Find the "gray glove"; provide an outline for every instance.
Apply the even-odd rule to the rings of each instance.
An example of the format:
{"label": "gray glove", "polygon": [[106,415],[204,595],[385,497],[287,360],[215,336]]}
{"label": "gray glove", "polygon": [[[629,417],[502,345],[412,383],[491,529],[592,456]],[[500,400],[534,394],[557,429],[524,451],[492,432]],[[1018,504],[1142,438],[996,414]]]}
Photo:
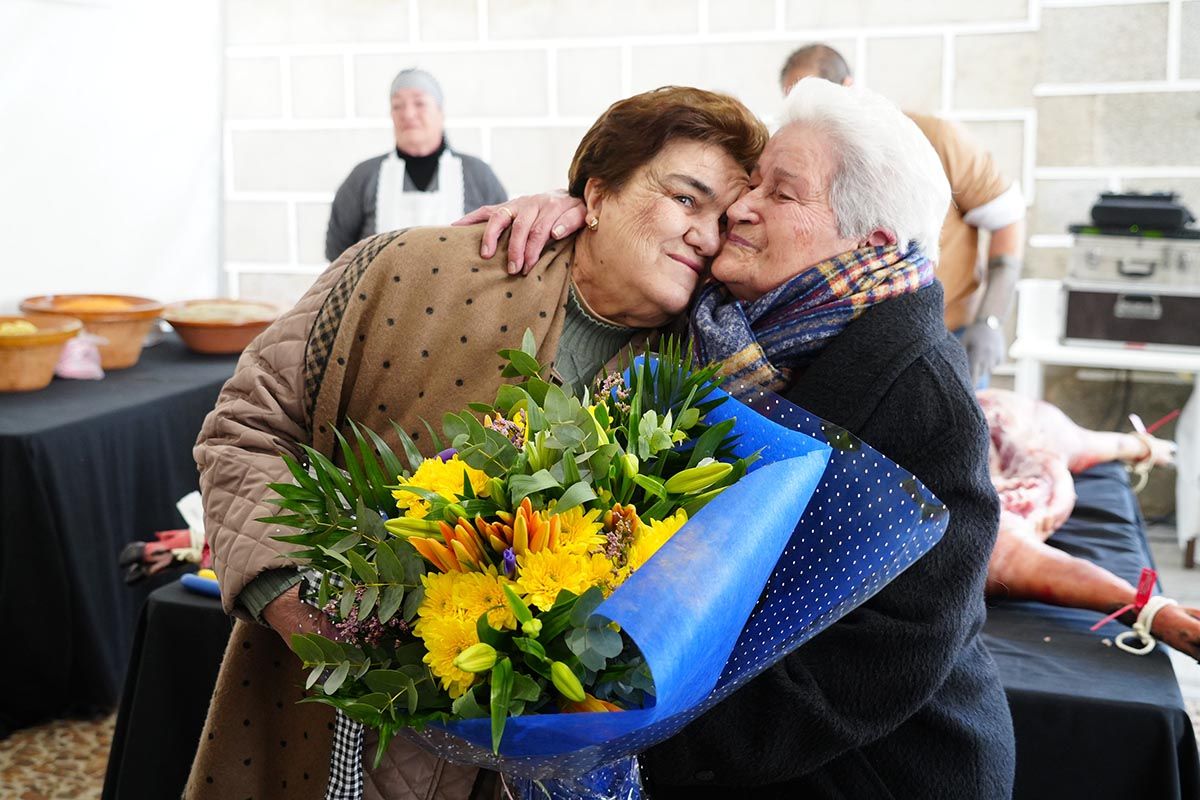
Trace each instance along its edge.
{"label": "gray glove", "polygon": [[989,378],[991,371],[1004,359],[1006,348],[1004,335],[999,326],[993,327],[985,321],[976,321],[964,329],[961,336],[961,341],[966,351],[973,384],[978,387],[981,383]]}

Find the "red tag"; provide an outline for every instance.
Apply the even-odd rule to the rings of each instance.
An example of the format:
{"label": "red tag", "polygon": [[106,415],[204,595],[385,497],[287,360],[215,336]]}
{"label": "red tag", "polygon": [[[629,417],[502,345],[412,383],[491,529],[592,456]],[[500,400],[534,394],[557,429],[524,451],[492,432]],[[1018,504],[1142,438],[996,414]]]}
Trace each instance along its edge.
{"label": "red tag", "polygon": [[1156,583],[1157,574],[1155,570],[1147,567],[1142,570],[1139,580],[1134,604],[1135,608],[1138,612],[1144,607],[1152,595],[1154,587]]}
{"label": "red tag", "polygon": [[1102,619],[1089,629],[1093,631],[1116,619],[1128,611],[1132,610],[1139,613],[1146,604],[1151,596],[1156,582],[1157,575],[1156,571],[1150,568],[1143,568],[1139,580],[1134,603],[1123,607]]}

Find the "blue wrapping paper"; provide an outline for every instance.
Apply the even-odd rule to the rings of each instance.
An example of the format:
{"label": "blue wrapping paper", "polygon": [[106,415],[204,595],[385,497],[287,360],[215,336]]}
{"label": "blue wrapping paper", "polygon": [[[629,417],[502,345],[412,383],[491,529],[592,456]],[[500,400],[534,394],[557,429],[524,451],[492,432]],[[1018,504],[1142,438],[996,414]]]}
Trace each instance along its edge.
{"label": "blue wrapping paper", "polygon": [[545,714],[511,718],[506,726],[499,757],[490,752],[490,722],[486,719],[464,720],[410,734],[450,760],[483,766],[527,779],[572,778],[636,753],[668,737],[802,643],[863,602],[931,548],[945,531],[949,513],[912,475],[853,436],[773,394],[763,392],[742,403],[730,397],[705,418],[710,424],[734,416],[738,456],[762,451],[748,475],[713,500],[671,538],[650,561],[597,608],[595,614],[620,624],[642,651],[653,675],[657,696],[652,707],[616,713]]}

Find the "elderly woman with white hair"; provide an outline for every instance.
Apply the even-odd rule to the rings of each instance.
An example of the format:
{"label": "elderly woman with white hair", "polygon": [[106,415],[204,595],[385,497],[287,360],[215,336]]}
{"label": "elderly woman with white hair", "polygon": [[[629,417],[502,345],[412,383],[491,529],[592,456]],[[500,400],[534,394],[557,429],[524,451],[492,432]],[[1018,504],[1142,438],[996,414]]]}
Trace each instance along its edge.
{"label": "elderly woman with white hair", "polygon": [[[787,98],[780,130],[771,137],[744,193],[728,210],[727,242],[711,267],[716,283],[702,290],[690,309],[689,328],[702,360],[721,360],[735,395],[770,390],[860,437],[914,473],[950,510],[949,529],[931,551],[865,603],[670,739],[643,754],[644,774],[653,797],[943,797],[1006,798],[1011,796],[1015,757],[1011,718],[995,665],[982,640],[985,571],[997,530],[999,504],[988,475],[988,429],[974,395],[964,351],[943,324],[943,291],[932,270],[950,192],[937,156],[915,125],[882,97],[809,78],[798,84]],[[570,226],[577,215],[558,200],[515,203],[516,216]]]}

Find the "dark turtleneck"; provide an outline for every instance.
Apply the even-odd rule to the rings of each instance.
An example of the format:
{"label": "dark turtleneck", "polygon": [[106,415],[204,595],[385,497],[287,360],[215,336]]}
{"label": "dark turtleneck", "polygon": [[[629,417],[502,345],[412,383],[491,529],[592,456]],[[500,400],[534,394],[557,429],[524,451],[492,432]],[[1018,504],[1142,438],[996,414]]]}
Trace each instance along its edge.
{"label": "dark turtleneck", "polygon": [[397,154],[405,163],[405,173],[411,180],[418,191],[427,191],[437,171],[438,162],[446,146],[444,136],[437,149],[428,155],[422,156],[416,156],[406,153],[397,146],[396,150]]}

